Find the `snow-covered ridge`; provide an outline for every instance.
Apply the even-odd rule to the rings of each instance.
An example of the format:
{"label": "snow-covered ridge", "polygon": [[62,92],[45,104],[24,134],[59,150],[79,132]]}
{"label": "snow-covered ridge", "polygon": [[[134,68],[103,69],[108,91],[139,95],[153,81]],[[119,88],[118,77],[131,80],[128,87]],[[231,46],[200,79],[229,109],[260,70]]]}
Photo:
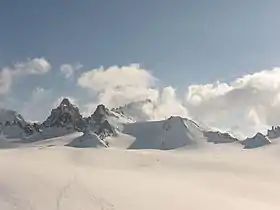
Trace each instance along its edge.
{"label": "snow-covered ridge", "polygon": [[[130,124],[125,125],[123,132],[130,135],[135,137],[135,141],[133,143],[130,147],[130,149],[160,149],[165,150],[181,148],[193,148],[204,147],[208,143],[231,143],[237,140],[227,135],[220,135],[213,132],[212,135],[204,135],[209,132],[204,130],[198,125],[194,121],[184,118],[176,116],[172,116],[166,120],[158,121],[138,122]],[[215,137],[219,136],[219,138]]]}
{"label": "snow-covered ridge", "polygon": [[265,136],[261,133],[257,133],[256,135],[250,138],[244,139],[246,140],[241,141],[241,144],[244,145],[244,148],[249,148],[247,149],[251,148],[249,149],[260,147],[271,144],[271,141]]}
{"label": "snow-covered ridge", "polygon": [[36,123],[33,124],[26,122],[22,116],[16,112],[12,110],[2,109],[0,109],[0,131],[2,135],[3,136],[7,138],[24,138],[29,135],[33,134],[35,132],[39,129]]}

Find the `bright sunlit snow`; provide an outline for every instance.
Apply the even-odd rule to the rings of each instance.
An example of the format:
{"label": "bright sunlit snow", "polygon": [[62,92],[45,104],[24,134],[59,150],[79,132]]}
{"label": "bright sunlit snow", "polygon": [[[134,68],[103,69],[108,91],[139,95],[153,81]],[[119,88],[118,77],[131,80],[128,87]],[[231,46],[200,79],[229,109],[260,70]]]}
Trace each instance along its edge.
{"label": "bright sunlit snow", "polygon": [[202,210],[206,209],[225,210],[238,210],[242,209],[263,210],[278,210],[280,205],[279,197],[280,171],[280,146],[278,137],[271,139],[259,133],[255,137],[240,141],[229,134],[206,129],[191,120],[177,116],[173,116],[161,121],[155,121],[127,122],[125,114],[116,114],[108,109],[103,105],[98,106],[95,112],[89,118],[83,118],[78,111],[68,100],[64,99],[58,107],[52,110],[50,116],[42,123],[31,124],[25,121],[20,115],[10,111],[2,111],[2,123],[0,141],[0,210],[144,210]]}
{"label": "bright sunlit snow", "polygon": [[280,158],[280,148],[277,144],[252,150],[244,150],[239,146],[232,144],[225,144],[204,148],[188,150],[171,150],[167,151],[153,150],[125,150],[121,148],[74,148],[62,146],[80,137],[80,134],[72,134],[67,136],[33,143],[17,145],[17,148],[0,150],[0,210],[76,210],[80,209],[87,210],[168,210],[172,209],[181,210],[191,209],[196,210],[210,209],[221,210],[238,210],[242,209],[257,210],[278,210],[280,205],[279,197],[280,191],[280,168],[279,164]]}

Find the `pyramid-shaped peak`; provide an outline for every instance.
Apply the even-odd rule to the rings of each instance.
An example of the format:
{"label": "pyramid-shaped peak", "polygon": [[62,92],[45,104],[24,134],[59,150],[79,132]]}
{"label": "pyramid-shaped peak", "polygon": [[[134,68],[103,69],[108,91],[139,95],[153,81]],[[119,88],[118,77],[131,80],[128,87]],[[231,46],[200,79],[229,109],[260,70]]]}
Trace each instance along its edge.
{"label": "pyramid-shaped peak", "polygon": [[261,136],[261,138],[265,137],[262,133],[258,132],[253,138],[260,138]]}
{"label": "pyramid-shaped peak", "polygon": [[172,116],[174,115],[170,116],[167,120],[179,120],[184,119],[180,116]]}
{"label": "pyramid-shaped peak", "polygon": [[80,129],[81,125],[80,125],[82,122],[82,117],[79,111],[78,107],[74,106],[70,101],[68,98],[63,98],[63,99],[58,107],[51,110],[51,113],[49,117],[43,122],[43,126],[48,127],[79,127]]}
{"label": "pyramid-shaped peak", "polygon": [[69,99],[67,98],[63,98],[62,103],[61,101],[60,106],[68,106],[72,105]]}
{"label": "pyramid-shaped peak", "polygon": [[92,114],[96,116],[97,115],[108,115],[109,113],[109,111],[104,104],[99,104],[96,109],[94,113]]}
{"label": "pyramid-shaped peak", "polygon": [[104,104],[100,104],[98,105],[96,110],[100,110],[105,111],[106,109],[105,105]]}

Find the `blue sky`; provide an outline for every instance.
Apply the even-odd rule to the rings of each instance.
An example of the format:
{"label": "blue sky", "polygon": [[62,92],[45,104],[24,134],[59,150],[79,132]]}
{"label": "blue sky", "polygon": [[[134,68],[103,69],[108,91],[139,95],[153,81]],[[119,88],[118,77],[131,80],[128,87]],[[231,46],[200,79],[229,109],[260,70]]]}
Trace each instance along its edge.
{"label": "blue sky", "polygon": [[84,102],[88,101],[88,92],[77,86],[77,78],[65,79],[60,70],[62,64],[80,64],[84,66],[77,72],[77,77],[86,71],[104,66],[105,69],[113,65],[127,66],[133,63],[138,63],[144,68],[152,72],[153,76],[159,79],[158,85],[163,86],[170,85],[178,90],[178,95],[183,95],[191,84],[199,84],[212,83],[218,80],[229,84],[233,80],[247,74],[280,66],[280,17],[279,13],[280,1],[276,0],[217,0],[213,1],[201,0],[151,0],[85,1],[28,0],[22,1],[11,0],[1,2],[0,9],[0,65],[3,69],[6,65],[11,68],[15,63],[22,62],[35,58],[44,58],[52,65],[52,70],[44,75],[31,75],[22,77],[14,82],[8,95],[1,95],[6,105],[10,105],[16,109],[20,109],[18,103],[8,102],[12,100],[26,102],[34,89],[39,87],[52,92],[52,99],[64,95],[70,95]]}

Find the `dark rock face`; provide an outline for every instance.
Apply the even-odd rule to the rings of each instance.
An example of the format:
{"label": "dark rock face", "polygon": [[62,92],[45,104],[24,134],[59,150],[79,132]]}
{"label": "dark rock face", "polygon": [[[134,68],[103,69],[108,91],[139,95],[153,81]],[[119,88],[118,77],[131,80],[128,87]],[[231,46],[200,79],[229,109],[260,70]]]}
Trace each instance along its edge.
{"label": "dark rock face", "polygon": [[94,113],[89,117],[85,120],[87,127],[85,132],[87,132],[91,131],[98,135],[101,140],[102,138],[102,140],[109,136],[113,136],[117,135],[117,133],[115,129],[110,123],[108,119],[112,115],[108,109],[103,104],[99,104],[101,105],[98,105]]}
{"label": "dark rock face", "polygon": [[57,108],[53,109],[52,110],[50,115],[43,123],[41,127],[61,127],[80,131],[83,130],[84,124],[83,119],[80,113],[78,108],[71,104],[69,100],[65,98]]}
{"label": "dark rock face", "polygon": [[26,134],[31,135],[36,132],[36,131],[32,125],[30,124],[28,124],[23,128]]}
{"label": "dark rock face", "polygon": [[272,129],[270,130],[268,130],[267,135],[268,138],[272,139],[280,137],[280,126],[272,126]]}
{"label": "dark rock face", "polygon": [[41,132],[41,125],[37,123],[33,123],[33,128],[34,128],[36,132]]}
{"label": "dark rock face", "polygon": [[95,111],[91,116],[91,120],[92,119],[97,122],[101,122],[101,123],[105,121],[107,117],[108,116],[110,115],[109,110],[104,106],[106,105],[101,104],[99,105],[98,105]]}
{"label": "dark rock face", "polygon": [[236,142],[239,140],[233,137],[230,134],[226,133],[222,133],[218,131],[206,131],[208,132],[204,132],[204,136],[206,137],[208,142],[211,142],[216,144],[219,143],[229,143]]}

